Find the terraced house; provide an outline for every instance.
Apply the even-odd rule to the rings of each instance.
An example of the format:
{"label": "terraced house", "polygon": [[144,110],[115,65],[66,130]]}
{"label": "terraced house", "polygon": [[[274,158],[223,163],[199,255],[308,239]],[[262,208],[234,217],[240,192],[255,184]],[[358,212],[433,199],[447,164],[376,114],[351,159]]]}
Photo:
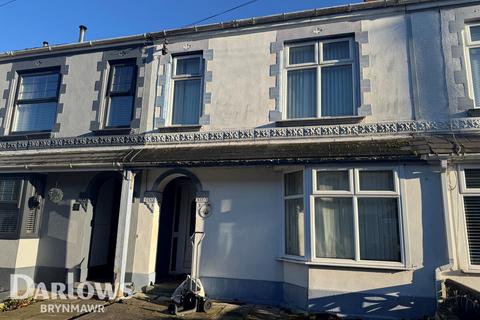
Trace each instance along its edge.
{"label": "terraced house", "polygon": [[27,274],[38,282],[67,281],[67,272],[73,272],[76,280],[133,284],[136,290],[191,271],[193,249],[188,237],[194,232],[205,232],[199,256],[199,271],[208,297],[273,304],[307,312],[329,312],[359,317],[416,318],[434,314],[446,279],[480,290],[480,31],[480,0],[386,0],[292,13],[95,41],[84,40],[84,26],[78,43],[50,45],[0,54],[0,292],[10,295],[10,275]]}

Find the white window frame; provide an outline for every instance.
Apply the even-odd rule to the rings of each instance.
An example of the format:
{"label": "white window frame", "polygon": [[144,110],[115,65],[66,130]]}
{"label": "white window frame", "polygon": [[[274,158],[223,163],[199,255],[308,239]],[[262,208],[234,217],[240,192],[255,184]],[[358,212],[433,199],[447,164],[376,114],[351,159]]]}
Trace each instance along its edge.
{"label": "white window frame", "polygon": [[[168,96],[169,106],[166,111],[166,123],[170,126],[180,127],[183,126],[191,126],[191,124],[173,124],[174,93],[175,87],[175,82],[183,80],[191,80],[200,79],[200,104],[199,117],[203,116],[203,101],[204,79],[204,64],[203,55],[200,53],[196,54],[175,55],[171,57],[172,61],[171,62],[172,67],[171,70],[171,83],[168,90]],[[199,74],[190,74],[176,75],[177,60],[188,59],[192,58],[199,58],[200,62],[199,67]]]}
{"label": "white window frame", "polygon": [[[399,168],[395,167],[357,167],[351,167],[333,168],[329,167],[321,168],[314,168],[312,173],[313,185],[313,191],[310,197],[310,235],[311,261],[315,264],[360,267],[373,267],[397,269],[403,269],[407,268],[406,236],[405,227],[406,224],[404,204],[402,200],[401,190],[403,190],[399,176]],[[391,197],[397,199],[400,251],[400,262],[360,260],[360,247],[359,226],[357,202],[358,197],[364,198],[368,197],[379,198]],[[316,237],[315,232],[315,197],[351,197],[354,217],[354,238],[355,255],[354,259],[320,258],[316,257],[315,241]],[[395,191],[359,191],[359,171],[392,171],[393,174]],[[318,191],[316,187],[316,177],[317,173],[322,171],[348,171],[350,175],[350,191]]]}
{"label": "white window frame", "polygon": [[468,82],[467,86],[468,88],[468,93],[469,97],[473,100],[475,108],[480,108],[480,105],[476,105],[475,93],[473,83],[473,76],[471,66],[471,62],[470,49],[475,48],[480,48],[480,41],[472,41],[471,36],[471,27],[480,27],[480,22],[475,24],[468,24],[465,29],[464,34],[464,41],[465,45],[464,48],[464,52],[466,59],[465,67],[466,67]]}
{"label": "white window frame", "polygon": [[[321,78],[321,69],[325,67],[348,65],[352,65],[352,111],[351,116],[355,116],[358,102],[357,91],[358,83],[356,73],[358,63],[356,57],[354,49],[354,39],[351,37],[341,37],[332,39],[309,41],[287,44],[284,57],[283,79],[284,79],[282,88],[283,102],[283,119],[290,119],[287,114],[288,108],[288,71],[316,68],[317,87],[316,94],[316,103],[317,109],[315,118],[336,118],[336,116],[323,116],[321,112],[322,107],[321,103],[322,99],[321,90],[322,85]],[[335,60],[323,60],[323,45],[327,43],[343,42],[348,41],[349,43],[350,55],[349,59]],[[306,46],[308,45],[314,45],[315,55],[315,62],[290,65],[290,48]]]}
{"label": "white window frame", "polygon": [[464,197],[467,196],[480,196],[480,188],[467,188],[466,184],[465,169],[476,169],[480,170],[480,166],[476,165],[460,165],[458,171],[458,179],[460,194],[460,199],[459,204],[462,214],[461,216],[463,220],[462,223],[465,236],[464,241],[467,259],[467,271],[471,271],[476,273],[480,272],[480,265],[475,265],[471,264],[470,250],[467,223],[465,208]]}
{"label": "white window frame", "polygon": [[[305,202],[305,196],[306,192],[305,187],[305,178],[306,174],[305,169],[301,167],[300,168],[291,168],[282,172],[282,225],[282,245],[281,256],[287,259],[302,261],[306,261],[307,251],[307,225],[306,221],[307,217],[307,210]],[[289,199],[303,199],[304,221],[304,256],[287,254],[286,249],[286,207],[285,202]],[[291,173],[295,173],[298,172],[302,172],[302,186],[303,192],[302,194],[286,196],[285,183],[285,176]]]}

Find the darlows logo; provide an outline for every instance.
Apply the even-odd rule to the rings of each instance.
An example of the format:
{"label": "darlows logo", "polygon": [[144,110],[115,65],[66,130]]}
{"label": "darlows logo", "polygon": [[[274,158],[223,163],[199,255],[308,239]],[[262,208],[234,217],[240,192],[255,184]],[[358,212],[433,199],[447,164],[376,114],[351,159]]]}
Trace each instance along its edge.
{"label": "darlows logo", "polygon": [[27,275],[21,274],[14,274],[10,275],[10,283],[11,299],[25,299],[32,296],[35,299],[47,299],[51,298],[62,299],[80,299],[87,300],[93,298],[94,296],[102,300],[113,300],[120,296],[119,291],[122,287],[122,298],[127,299],[133,297],[133,290],[123,284],[114,290],[111,283],[100,283],[80,282],[74,288],[73,273],[67,273],[67,284],[58,282],[52,282],[48,291],[46,284],[42,282],[35,284],[32,278]]}

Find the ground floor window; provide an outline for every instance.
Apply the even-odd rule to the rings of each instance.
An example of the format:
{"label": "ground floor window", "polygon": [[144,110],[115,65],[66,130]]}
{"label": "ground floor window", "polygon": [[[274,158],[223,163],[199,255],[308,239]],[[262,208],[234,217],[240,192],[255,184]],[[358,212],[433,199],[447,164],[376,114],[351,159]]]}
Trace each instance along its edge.
{"label": "ground floor window", "polygon": [[469,261],[472,266],[480,266],[480,169],[474,168],[466,168],[462,171],[461,178],[461,182],[463,193],[463,201],[467,234],[468,247],[469,251]]}
{"label": "ground floor window", "polygon": [[285,227],[285,252],[287,255],[304,256],[305,251],[304,214],[303,179],[303,171],[298,171],[285,174],[284,183]]}
{"label": "ground floor window", "polygon": [[[315,168],[304,171],[311,177],[311,188],[309,210],[312,243],[311,260],[323,262],[393,263],[397,264],[403,262],[402,249],[402,221],[399,180],[397,170],[389,168],[361,168],[325,169]],[[284,178],[285,218],[285,253],[289,255],[304,256],[304,242],[311,239],[305,239],[304,195],[303,184],[304,173],[300,171],[291,173],[286,173]]]}

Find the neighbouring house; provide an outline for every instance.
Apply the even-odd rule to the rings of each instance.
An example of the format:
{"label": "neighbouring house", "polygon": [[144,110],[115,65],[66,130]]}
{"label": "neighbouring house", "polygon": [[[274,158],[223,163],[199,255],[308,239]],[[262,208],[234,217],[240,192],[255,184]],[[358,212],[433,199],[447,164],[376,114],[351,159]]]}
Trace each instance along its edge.
{"label": "neighbouring house", "polygon": [[480,291],[480,0],[386,0],[304,11],[88,42],[82,25],[79,42],[0,53],[0,293],[9,296],[11,274],[28,274],[37,282],[67,282],[67,272],[74,273],[74,280],[133,284],[137,290],[190,272],[193,258],[190,237],[194,232],[205,232],[198,259],[201,278],[209,297],[279,305],[307,312],[329,312],[364,318],[417,318],[434,315],[447,278]]}

